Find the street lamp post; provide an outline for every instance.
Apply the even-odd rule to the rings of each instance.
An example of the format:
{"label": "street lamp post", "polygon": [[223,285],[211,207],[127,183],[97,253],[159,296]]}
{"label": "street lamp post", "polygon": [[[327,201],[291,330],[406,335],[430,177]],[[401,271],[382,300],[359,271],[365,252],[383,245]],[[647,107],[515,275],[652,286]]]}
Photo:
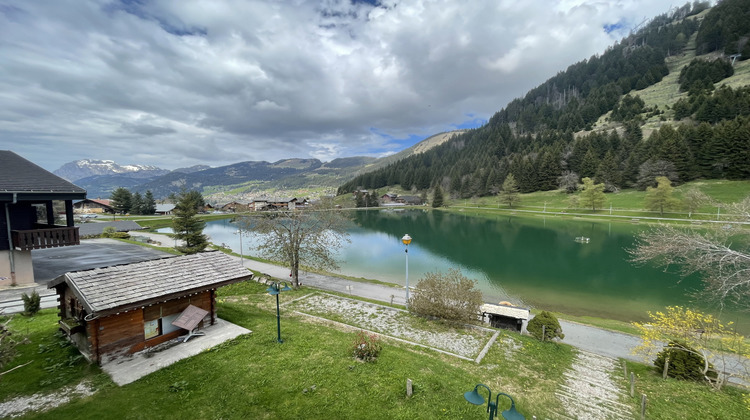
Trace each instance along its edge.
{"label": "street lamp post", "polygon": [[406,265],[406,306],[407,312],[409,305],[409,280],[408,273],[409,275],[408,264],[408,245],[412,242],[412,238],[406,233],[402,239],[402,243],[405,245]]}
{"label": "street lamp post", "polygon": [[[283,343],[280,333],[280,318],[279,295],[282,292],[291,291],[292,289],[288,286],[286,282],[270,281],[272,282],[266,283],[270,285],[269,286],[266,291],[271,295],[276,295],[277,321],[277,343]],[[283,288],[281,287],[283,283]]]}
{"label": "street lamp post", "polygon": [[481,405],[485,402],[484,398],[478,392],[478,388],[482,387],[488,390],[488,404],[487,411],[489,414],[489,420],[493,420],[497,414],[498,410],[499,398],[501,395],[509,398],[511,402],[510,408],[501,413],[502,417],[507,420],[525,420],[524,416],[516,410],[514,400],[510,395],[503,393],[497,393],[494,403],[492,400],[492,393],[489,387],[483,384],[477,384],[473,391],[469,391],[464,394],[465,399],[470,403],[476,405]]}
{"label": "street lamp post", "polygon": [[240,261],[242,266],[244,267],[243,245],[242,242],[242,231],[241,229],[235,232],[235,233],[239,235],[240,241],[240,249],[241,259]]}

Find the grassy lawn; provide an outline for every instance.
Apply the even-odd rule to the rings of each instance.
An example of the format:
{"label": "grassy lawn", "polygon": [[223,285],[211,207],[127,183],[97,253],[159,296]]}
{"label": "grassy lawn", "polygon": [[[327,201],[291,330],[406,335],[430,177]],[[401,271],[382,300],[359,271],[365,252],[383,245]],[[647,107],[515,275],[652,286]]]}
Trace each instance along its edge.
{"label": "grassy lawn", "polygon": [[[87,379],[99,389],[97,393],[43,413],[31,414],[26,418],[126,419],[165,418],[297,418],[320,419],[345,418],[402,419],[425,418],[485,418],[485,408],[468,404],[462,397],[478,383],[485,383],[495,391],[507,392],[515,397],[518,409],[529,418],[557,418],[562,410],[554,392],[564,381],[563,375],[576,354],[570,346],[542,342],[510,332],[503,332],[480,365],[419,347],[386,340],[379,358],[373,363],[357,362],[351,355],[355,329],[343,329],[302,316],[282,308],[281,332],[284,344],[276,344],[275,300],[264,292],[264,285],[245,283],[220,289],[219,316],[249,329],[253,332],[170,366],[123,387],[115,386],[100,369],[81,360],[74,349],[55,336],[56,311],[47,309],[33,318],[17,316],[12,323],[17,335],[28,334],[29,343],[18,347],[19,355],[3,368],[3,371],[33,359],[32,364],[5,375],[0,382],[0,400],[41,391],[50,392]],[[637,373],[636,398],[624,401],[637,414],[641,393],[647,393],[649,400],[648,418],[682,418],[688,413],[696,418],[739,419],[746,417],[747,410],[742,404],[743,393],[733,388],[714,393],[703,385],[670,380],[664,381],[647,366],[629,363],[629,369]],[[283,301],[290,301],[307,294],[309,289],[281,294]],[[405,396],[406,378],[413,380],[414,394],[410,399]],[[423,328],[444,328],[422,319]],[[623,377],[620,383],[624,390],[628,383]]]}
{"label": "grassy lawn", "polygon": [[[512,208],[501,202],[498,197],[492,196],[469,199],[459,199],[447,200],[450,207],[474,207],[507,211],[523,211],[544,212],[552,214],[563,213],[591,214],[601,216],[609,216],[611,206],[613,215],[623,222],[622,217],[631,218],[649,217],[654,218],[661,217],[659,213],[645,210],[644,206],[646,191],[624,190],[617,193],[606,194],[606,203],[600,208],[595,211],[584,208],[571,208],[569,202],[571,195],[560,191],[548,191],[520,194],[520,203]],[[675,197],[681,199],[685,191],[692,188],[696,188],[721,204],[737,203],[747,197],[750,191],[750,181],[706,180],[688,182],[675,188]],[[683,219],[687,221],[704,220],[716,220],[717,206],[709,205],[700,209],[690,217],[686,210],[681,210],[665,213],[663,217]]]}

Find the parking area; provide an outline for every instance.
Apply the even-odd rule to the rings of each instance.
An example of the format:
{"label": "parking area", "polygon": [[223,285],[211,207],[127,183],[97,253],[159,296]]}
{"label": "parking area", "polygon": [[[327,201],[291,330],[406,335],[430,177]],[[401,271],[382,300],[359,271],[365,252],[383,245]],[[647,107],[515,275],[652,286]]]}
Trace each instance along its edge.
{"label": "parking area", "polygon": [[57,298],[54,291],[47,289],[47,282],[69,271],[76,271],[149,260],[166,257],[172,255],[152,248],[136,245],[109,239],[90,239],[81,241],[81,245],[45,249],[32,251],[32,257],[36,287],[10,287],[0,291],[0,313],[9,314],[20,312],[24,309],[21,297],[23,293],[30,294],[35,288],[42,298],[41,308],[57,307]]}
{"label": "parking area", "polygon": [[152,248],[131,244],[110,239],[91,239],[81,241],[81,245],[56,248],[51,248],[31,251],[36,284],[46,286],[47,282],[69,271],[75,271],[142,261],[170,256],[171,255]]}

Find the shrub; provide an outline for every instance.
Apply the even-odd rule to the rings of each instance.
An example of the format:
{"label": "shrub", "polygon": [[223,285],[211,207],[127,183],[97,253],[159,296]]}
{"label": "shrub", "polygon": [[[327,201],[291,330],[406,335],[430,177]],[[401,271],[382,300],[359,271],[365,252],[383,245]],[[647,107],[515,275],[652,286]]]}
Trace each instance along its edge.
{"label": "shrub", "polygon": [[409,301],[409,310],[422,316],[435,317],[453,323],[465,323],[477,320],[482,302],[482,294],[476,287],[476,282],[469,279],[456,269],[451,269],[446,273],[428,273],[417,284],[416,289]]}
{"label": "shrub", "polygon": [[35,315],[40,309],[41,302],[41,298],[39,294],[34,290],[30,296],[25,293],[21,295],[24,305],[24,315],[31,316]]}
{"label": "shrub", "polygon": [[117,232],[115,228],[110,226],[111,227],[105,227],[102,232],[101,237],[106,238],[113,237],[111,236]]}
{"label": "shrub", "polygon": [[353,353],[357,359],[367,362],[374,361],[378,356],[382,348],[380,341],[375,334],[369,334],[362,330],[357,332],[354,342]]}
{"label": "shrub", "polygon": [[105,228],[104,229],[101,235],[101,237],[105,238],[126,239],[130,238],[130,235],[126,232],[117,232],[115,228],[110,226]]}
{"label": "shrub", "polygon": [[[678,379],[700,381],[706,380],[702,370],[705,368],[704,358],[696,350],[684,343],[679,341],[670,341],[661,352],[657,354],[654,364],[661,372],[664,367],[665,361],[667,357],[669,358],[667,376]],[[715,380],[717,374],[710,363],[707,375]]]}
{"label": "shrub", "polygon": [[548,311],[543,311],[528,322],[527,330],[533,337],[544,341],[556,338],[564,338],[560,324],[556,317]]}

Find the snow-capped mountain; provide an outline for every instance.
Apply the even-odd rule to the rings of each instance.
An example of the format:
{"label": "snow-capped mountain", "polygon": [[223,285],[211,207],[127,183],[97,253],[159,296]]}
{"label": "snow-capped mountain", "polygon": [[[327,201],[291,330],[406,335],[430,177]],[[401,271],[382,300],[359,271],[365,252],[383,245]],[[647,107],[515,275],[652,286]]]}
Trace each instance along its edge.
{"label": "snow-capped mountain", "polygon": [[154,166],[144,165],[120,165],[111,160],[100,160],[85,159],[67,163],[53,173],[69,181],[74,182],[80,179],[93,176],[110,175],[123,175],[129,178],[141,179],[157,177],[171,172]]}

